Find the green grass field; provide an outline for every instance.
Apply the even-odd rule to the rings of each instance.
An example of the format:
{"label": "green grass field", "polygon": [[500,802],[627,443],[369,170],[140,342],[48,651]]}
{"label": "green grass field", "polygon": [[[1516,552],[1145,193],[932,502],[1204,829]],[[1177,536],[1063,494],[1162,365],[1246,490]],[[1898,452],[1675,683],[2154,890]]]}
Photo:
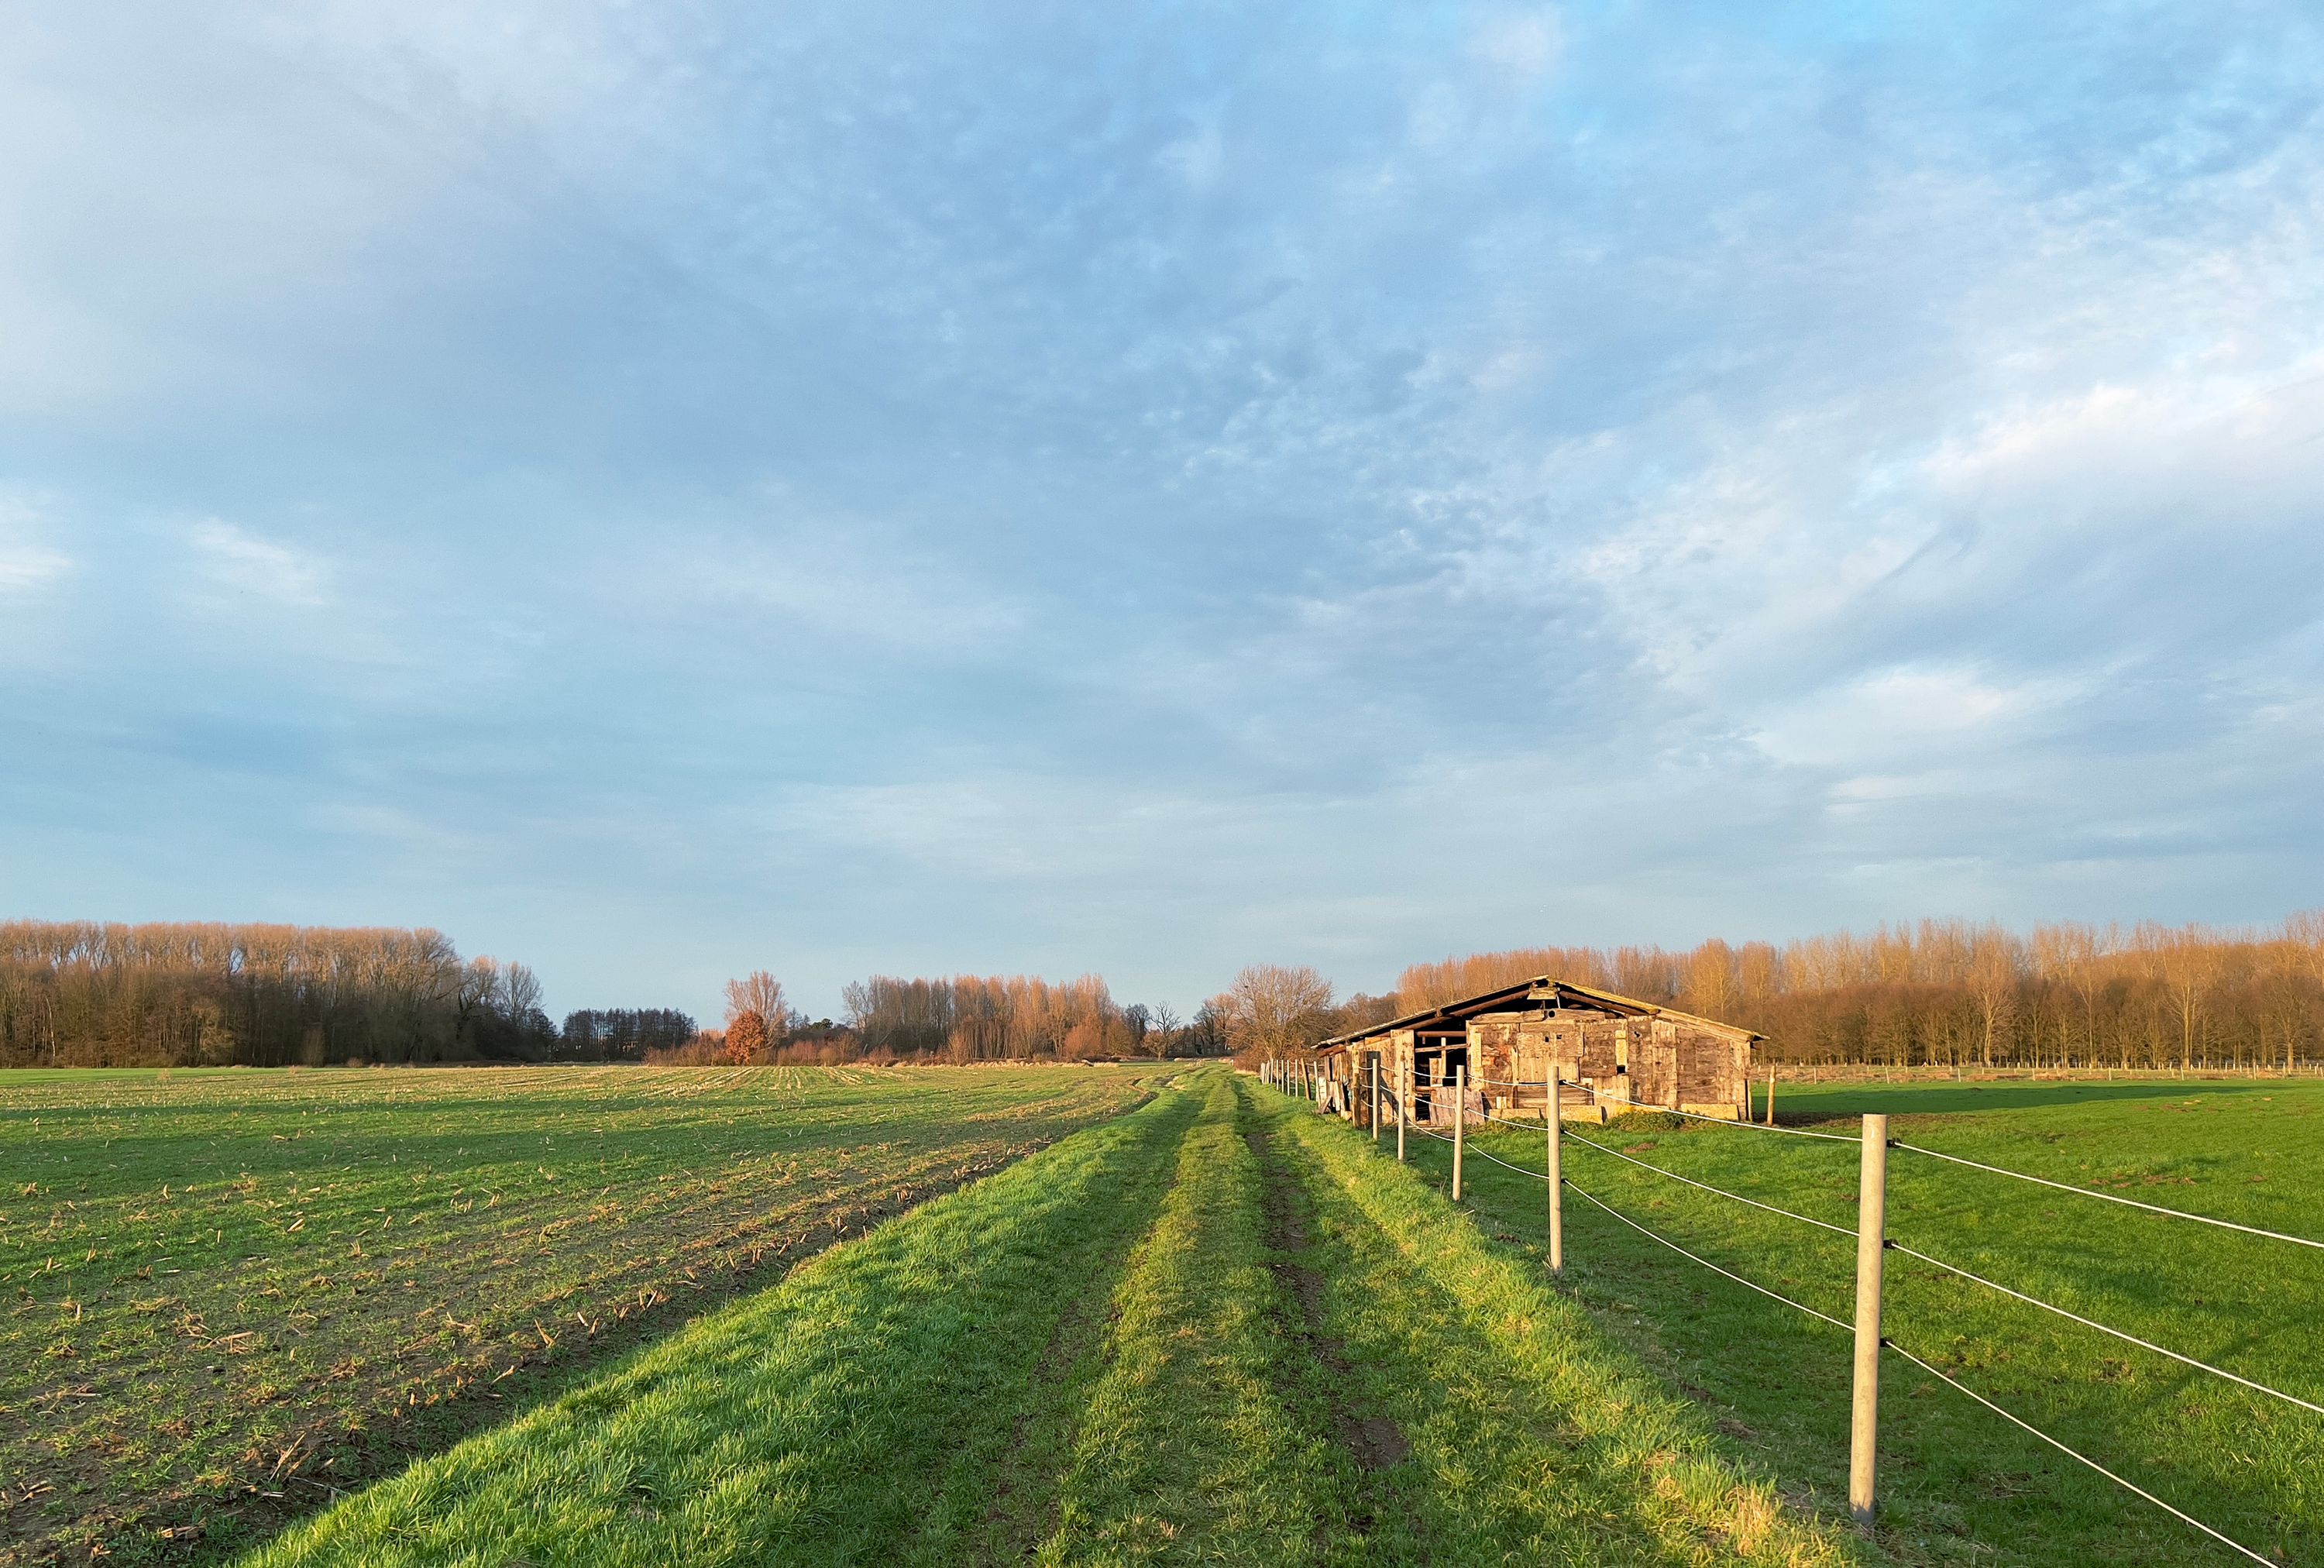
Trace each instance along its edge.
{"label": "green grass field", "polygon": [[[1885,1375],[1881,1529],[1868,1543],[1844,1523],[1849,1336],[1722,1279],[1570,1198],[1568,1276],[1545,1275],[1543,1183],[1476,1158],[1462,1205],[1443,1193],[1449,1148],[1416,1136],[1412,1157],[1220,1067],[28,1075],[0,1081],[0,1136],[27,1176],[5,1209],[7,1541],[18,1559],[225,1560],[264,1567],[709,1563],[2225,1563],[2238,1559],[1895,1360]],[[2324,1562],[2324,1421],[1891,1256],[1891,1337],[2277,1562]],[[2311,1398],[2324,1389],[2324,1254],[2166,1220],[1895,1152],[1890,1234],[1936,1255]],[[2300,1234],[2317,1230],[2324,1084],[1828,1084],[1784,1091],[1787,1123],[1850,1132],[1855,1113],[1882,1109],[1904,1140]],[[1720,1264],[1845,1318],[1853,1243],[1667,1182],[1581,1144],[1566,1144],[1573,1181]],[[1840,1225],[1853,1222],[1854,1147],[1646,1116],[1577,1135]],[[1541,1133],[1494,1129],[1476,1147],[1537,1167]]]}
{"label": "green grass field", "polygon": [[558,1400],[337,1506],[257,1553],[253,1565],[800,1563],[1297,1563],[1841,1564],[1857,1557],[1840,1534],[1784,1508],[1767,1482],[1736,1467],[1711,1424],[1419,1179],[1374,1159],[1368,1144],[1216,1068],[1145,1105],[837,1248]]}
{"label": "green grass field", "polygon": [[120,1562],[215,1556],[358,1484],[551,1395],[577,1377],[844,1236],[1140,1102],[1156,1068],[1062,1069],[641,1069],[15,1072],[0,1080],[0,1560],[87,1559],[98,1545]]}
{"label": "green grass field", "polygon": [[[1885,1325],[1889,1337],[2043,1429],[2276,1562],[2324,1563],[2324,1418],[2197,1372],[1890,1252]],[[1890,1159],[1889,1236],[1988,1277],[2312,1401],[2324,1404],[2324,1252],[2183,1223],[1896,1151]],[[1778,1100],[1785,1123],[1852,1134],[1862,1112],[1889,1113],[1893,1138],[2033,1174],[2300,1235],[2324,1236],[2324,1084],[2249,1081],[1788,1086]],[[1840,1512],[1846,1494],[1849,1336],[1712,1275],[1568,1195],[1568,1288],[1602,1327],[1693,1398],[1803,1506]],[[2244,1561],[1891,1356],[1884,1371],[1881,1546],[1904,1563],[2192,1564]],[[1695,1192],[1567,1139],[1568,1179],[1709,1259],[1844,1320],[1851,1314],[1853,1241]],[[1641,1159],[1821,1220],[1853,1225],[1857,1148],[1662,1118],[1572,1130]],[[1488,1228],[1534,1252],[1545,1231],[1545,1184],[1471,1159],[1470,1205]],[[1539,1170],[1541,1133],[1492,1128],[1479,1146]],[[1416,1138],[1415,1164],[1442,1183],[1450,1150]]]}

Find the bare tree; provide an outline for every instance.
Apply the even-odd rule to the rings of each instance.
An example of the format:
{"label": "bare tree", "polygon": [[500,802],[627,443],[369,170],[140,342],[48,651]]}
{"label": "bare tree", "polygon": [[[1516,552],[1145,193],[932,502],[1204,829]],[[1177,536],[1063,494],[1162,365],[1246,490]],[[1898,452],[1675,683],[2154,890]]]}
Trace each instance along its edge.
{"label": "bare tree", "polygon": [[1279,1052],[1307,1048],[1318,1040],[1334,994],[1332,983],[1311,967],[1265,964],[1245,967],[1219,1001],[1229,1040],[1238,1050]]}
{"label": "bare tree", "polygon": [[1997,924],[1989,924],[1970,936],[1965,977],[1978,1006],[1982,1037],[1980,1056],[1982,1065],[1992,1066],[1997,1037],[2011,1026],[2020,976],[2020,961],[2016,941]]}
{"label": "bare tree", "polygon": [[512,962],[501,970],[493,1005],[510,1021],[521,1023],[539,1009],[543,992],[537,976],[524,964]]}
{"label": "bare tree", "polygon": [[754,1013],[771,1028],[779,1028],[789,1014],[781,982],[767,971],[755,970],[741,979],[730,979],[725,984],[726,1015],[729,1020],[743,1013]]}
{"label": "bare tree", "polygon": [[1685,958],[1685,991],[1690,1006],[1714,1018],[1725,1013],[1734,987],[1735,956],[1728,943],[1714,937],[1702,943]]}
{"label": "bare tree", "polygon": [[2198,925],[2172,929],[2149,921],[2139,927],[2136,940],[2154,975],[2166,987],[2181,1027],[2181,1070],[2192,1068],[2195,1032],[2205,996],[2218,981],[2223,965],[2218,938]]}

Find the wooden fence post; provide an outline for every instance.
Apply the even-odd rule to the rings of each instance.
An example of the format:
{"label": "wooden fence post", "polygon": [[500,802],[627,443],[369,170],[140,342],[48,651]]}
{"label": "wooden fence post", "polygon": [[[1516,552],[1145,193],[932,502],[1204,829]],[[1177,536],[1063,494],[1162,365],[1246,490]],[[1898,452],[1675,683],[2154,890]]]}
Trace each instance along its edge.
{"label": "wooden fence post", "polygon": [[1771,1067],[1768,1075],[1767,1095],[1766,1113],[1766,1124],[1771,1126],[1775,1125],[1775,1102],[1776,1084],[1775,1073]]}
{"label": "wooden fence post", "polygon": [[1406,1160],[1406,1147],[1408,1093],[1411,1072],[1408,1066],[1400,1062],[1398,1065],[1398,1086],[1396,1096],[1397,1105],[1397,1158],[1400,1164]]}
{"label": "wooden fence post", "polygon": [[1465,1117],[1466,1067],[1464,1064],[1454,1068],[1454,1084],[1453,1148],[1452,1172],[1452,1197],[1456,1204],[1462,1196],[1462,1164]]}
{"label": "wooden fence post", "polygon": [[1380,1064],[1378,1053],[1372,1053],[1370,1058],[1371,1077],[1370,1113],[1370,1130],[1373,1141],[1377,1144],[1380,1139]]}
{"label": "wooden fence post", "polygon": [[1549,1268],[1554,1274],[1562,1274],[1563,1264],[1561,1146],[1562,1142],[1562,1090],[1553,1065],[1550,1075],[1545,1119],[1546,1171],[1549,1206],[1548,1223]]}
{"label": "wooden fence post", "polygon": [[1886,1114],[1865,1114],[1862,1119],[1860,1158],[1849,1489],[1849,1509],[1858,1525],[1868,1530],[1874,1524],[1877,1407],[1881,1344],[1881,1311],[1887,1133]]}

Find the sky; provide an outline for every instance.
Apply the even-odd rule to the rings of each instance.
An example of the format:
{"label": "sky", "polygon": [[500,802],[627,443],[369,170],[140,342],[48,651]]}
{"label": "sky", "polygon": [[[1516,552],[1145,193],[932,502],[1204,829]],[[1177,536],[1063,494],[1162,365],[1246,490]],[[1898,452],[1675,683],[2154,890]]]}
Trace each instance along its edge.
{"label": "sky", "polygon": [[1853,5],[890,3],[23,4],[0,9],[0,906],[11,916],[424,925],[540,973],[550,1007],[681,1005],[710,1018],[724,976],[767,967],[816,1015],[866,973],[1102,973],[1119,998],[1193,1007],[1249,962],[1312,963],[1346,991],[1387,989],[1407,962],[1513,945],[1776,938],[1902,917],[2269,921],[2324,897],[2324,21],[2302,4]]}

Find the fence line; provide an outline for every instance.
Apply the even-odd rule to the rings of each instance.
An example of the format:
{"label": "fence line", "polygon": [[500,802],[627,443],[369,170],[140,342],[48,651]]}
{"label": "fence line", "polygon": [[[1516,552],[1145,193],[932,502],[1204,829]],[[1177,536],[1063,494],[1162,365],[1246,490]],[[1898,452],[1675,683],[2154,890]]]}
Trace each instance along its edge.
{"label": "fence line", "polygon": [[[2270,1560],[2113,1471],[2018,1416],[1882,1334],[1877,1342],[2053,1448],[2252,1561],[2269,1564]],[[2323,1416],[2323,1407],[2189,1357],[1991,1280],[1894,1241],[1883,1239],[1883,1247],[2155,1353]],[[1877,1333],[1877,1318],[1873,1329],[1849,1324],[1716,1264],[1625,1214],[1569,1178],[1559,1177],[1556,1185],[1572,1191],[1630,1229],[1721,1277],[1826,1324],[1866,1334]],[[1884,1139],[1885,1144],[2002,1175],[2127,1204],[2174,1217],[2190,1219],[2268,1238],[2321,1247],[2322,1243],[2095,1192]],[[1566,1135],[1560,1128],[1560,1137],[1572,1136],[1575,1141],[1637,1167],[1705,1192],[1840,1234],[1858,1238],[1858,1232],[1720,1189],[1636,1158],[1577,1134]],[[1479,1146],[1472,1151],[1513,1172],[1547,1184],[1550,1176],[1513,1164]],[[1456,1139],[1405,1118],[1404,1124],[1442,1142],[1453,1143]],[[1483,1120],[1514,1130],[1531,1130],[1526,1124],[1508,1121],[1487,1112]],[[1514,1084],[1489,1080],[1499,1086],[1552,1088],[1563,1084]],[[1805,1130],[1765,1128],[1764,1124],[1737,1122],[1729,1124],[1796,1132]],[[1811,1133],[1837,1141],[1862,1143],[1864,1139]],[[1405,1108],[1400,1093],[1395,1100],[1401,1117]],[[1723,1118],[1696,1117],[1700,1120],[1724,1122]],[[1869,1517],[1868,1500],[1859,1518]],[[1859,1273],[1859,1296],[1866,1287]],[[1596,1090],[1577,1084],[1594,1096]],[[1877,1272],[1872,1291],[1877,1296]],[[1640,1108],[1662,1111],[1660,1107]]]}
{"label": "fence line", "polygon": [[1724,1190],[1647,1163],[1575,1133],[1564,1132],[1562,1136],[1641,1168],[1706,1192],[1812,1226],[1852,1238],[1858,1233],[1854,1229],[1840,1226]]}
{"label": "fence line", "polygon": [[[1596,1100],[1626,1106],[1634,1110],[1708,1122],[1715,1124],[1854,1144],[1860,1140],[1855,1138],[1810,1130],[1727,1118],[1616,1099],[1592,1086],[1572,1081],[1558,1081],[1558,1087],[1576,1089]],[[1516,1081],[1478,1079],[1471,1082],[1519,1089],[1547,1089],[1546,1084]]]}
{"label": "fence line", "polygon": [[1849,1330],[1851,1324],[1742,1277],[1704,1259],[1623,1214],[1567,1177],[1563,1185],[1627,1225],[1695,1262],[1755,1291],[1841,1329]]}
{"label": "fence line", "polygon": [[[2324,1241],[2128,1198],[2095,1188],[2061,1182],[1891,1139],[1891,1148],[2016,1179],[2163,1215],[2323,1250]],[[1860,1139],[1804,1129],[1716,1117],[1623,1100],[1611,1101],[1637,1111],[1679,1117],[1720,1125],[1853,1143]],[[1611,1099],[1594,1086],[1559,1080],[1559,1088],[1575,1088],[1601,1102]],[[1548,1084],[1481,1079],[1473,1082],[1513,1088],[1548,1089]]]}
{"label": "fence line", "polygon": [[2324,1407],[2172,1350],[2010,1287],[1891,1240],[1886,1243],[1887,1248],[2011,1297],[2158,1354],[2322,1416]]}
{"label": "fence line", "polygon": [[1491,1162],[1521,1175],[1546,1182],[1547,1178],[1543,1173],[1534,1171],[1500,1158],[1480,1145],[1470,1145],[1466,1152],[1479,1155]]}

